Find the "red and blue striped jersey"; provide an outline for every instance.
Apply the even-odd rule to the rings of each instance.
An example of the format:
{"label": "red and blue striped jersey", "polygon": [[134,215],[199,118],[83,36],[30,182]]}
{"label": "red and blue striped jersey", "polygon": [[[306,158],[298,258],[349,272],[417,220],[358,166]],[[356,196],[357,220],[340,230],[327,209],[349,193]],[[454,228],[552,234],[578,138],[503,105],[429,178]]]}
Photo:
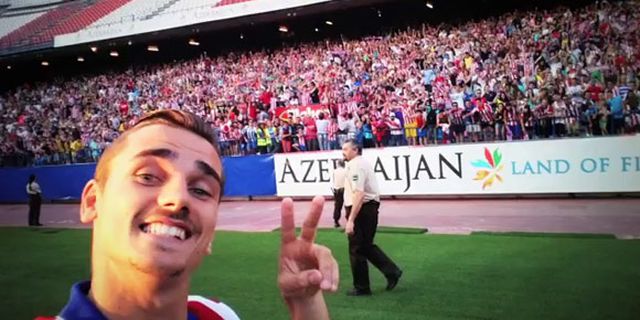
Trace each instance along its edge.
{"label": "red and blue striped jersey", "polygon": [[[35,320],[108,320],[88,297],[90,286],[90,281],[85,281],[76,284],[72,287],[69,301],[58,316],[50,317],[36,317]],[[187,320],[239,320],[239,318],[231,308],[223,303],[211,300],[200,296],[189,295],[187,305],[188,311]]]}

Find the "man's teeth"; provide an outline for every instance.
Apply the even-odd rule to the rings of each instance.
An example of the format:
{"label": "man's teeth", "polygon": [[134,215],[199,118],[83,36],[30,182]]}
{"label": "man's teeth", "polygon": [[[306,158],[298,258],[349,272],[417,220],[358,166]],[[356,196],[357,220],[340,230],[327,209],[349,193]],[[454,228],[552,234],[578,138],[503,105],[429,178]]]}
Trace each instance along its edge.
{"label": "man's teeth", "polygon": [[186,240],[186,231],[178,227],[173,226],[169,226],[161,223],[151,223],[153,224],[146,225],[143,231],[146,233],[158,235],[171,236],[175,237],[181,240]]}

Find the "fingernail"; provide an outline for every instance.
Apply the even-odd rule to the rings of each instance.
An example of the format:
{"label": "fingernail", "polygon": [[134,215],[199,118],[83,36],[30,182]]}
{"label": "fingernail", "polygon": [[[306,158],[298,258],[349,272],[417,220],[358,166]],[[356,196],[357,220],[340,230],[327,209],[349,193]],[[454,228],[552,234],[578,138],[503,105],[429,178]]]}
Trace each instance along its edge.
{"label": "fingernail", "polygon": [[321,287],[323,290],[327,290],[331,288],[332,287],[331,283],[327,280],[323,280],[321,284]]}

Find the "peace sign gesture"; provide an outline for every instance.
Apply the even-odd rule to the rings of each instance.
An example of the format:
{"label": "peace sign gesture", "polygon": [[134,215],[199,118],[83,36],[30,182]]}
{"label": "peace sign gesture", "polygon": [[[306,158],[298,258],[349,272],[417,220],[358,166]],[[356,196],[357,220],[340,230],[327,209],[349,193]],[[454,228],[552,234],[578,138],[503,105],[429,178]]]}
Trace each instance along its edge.
{"label": "peace sign gesture", "polygon": [[321,215],[324,203],[324,197],[318,196],[313,199],[310,211],[303,224],[301,236],[296,236],[294,220],[293,202],[290,198],[284,199],[282,203],[281,230],[282,239],[279,262],[278,284],[282,294],[289,307],[292,319],[329,319],[328,312],[323,298],[322,291],[336,292],[338,288],[339,278],[338,264],[328,248],[314,243],[316,235],[318,222]]}

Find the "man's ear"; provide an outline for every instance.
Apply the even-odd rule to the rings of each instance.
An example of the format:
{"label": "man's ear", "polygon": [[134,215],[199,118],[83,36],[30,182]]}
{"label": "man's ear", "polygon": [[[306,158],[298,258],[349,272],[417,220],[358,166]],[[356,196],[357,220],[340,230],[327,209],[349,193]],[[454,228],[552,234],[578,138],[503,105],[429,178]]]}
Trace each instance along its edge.
{"label": "man's ear", "polygon": [[96,180],[92,179],[86,184],[82,194],[81,200],[80,219],[82,223],[92,223],[97,217],[97,198],[99,186]]}

